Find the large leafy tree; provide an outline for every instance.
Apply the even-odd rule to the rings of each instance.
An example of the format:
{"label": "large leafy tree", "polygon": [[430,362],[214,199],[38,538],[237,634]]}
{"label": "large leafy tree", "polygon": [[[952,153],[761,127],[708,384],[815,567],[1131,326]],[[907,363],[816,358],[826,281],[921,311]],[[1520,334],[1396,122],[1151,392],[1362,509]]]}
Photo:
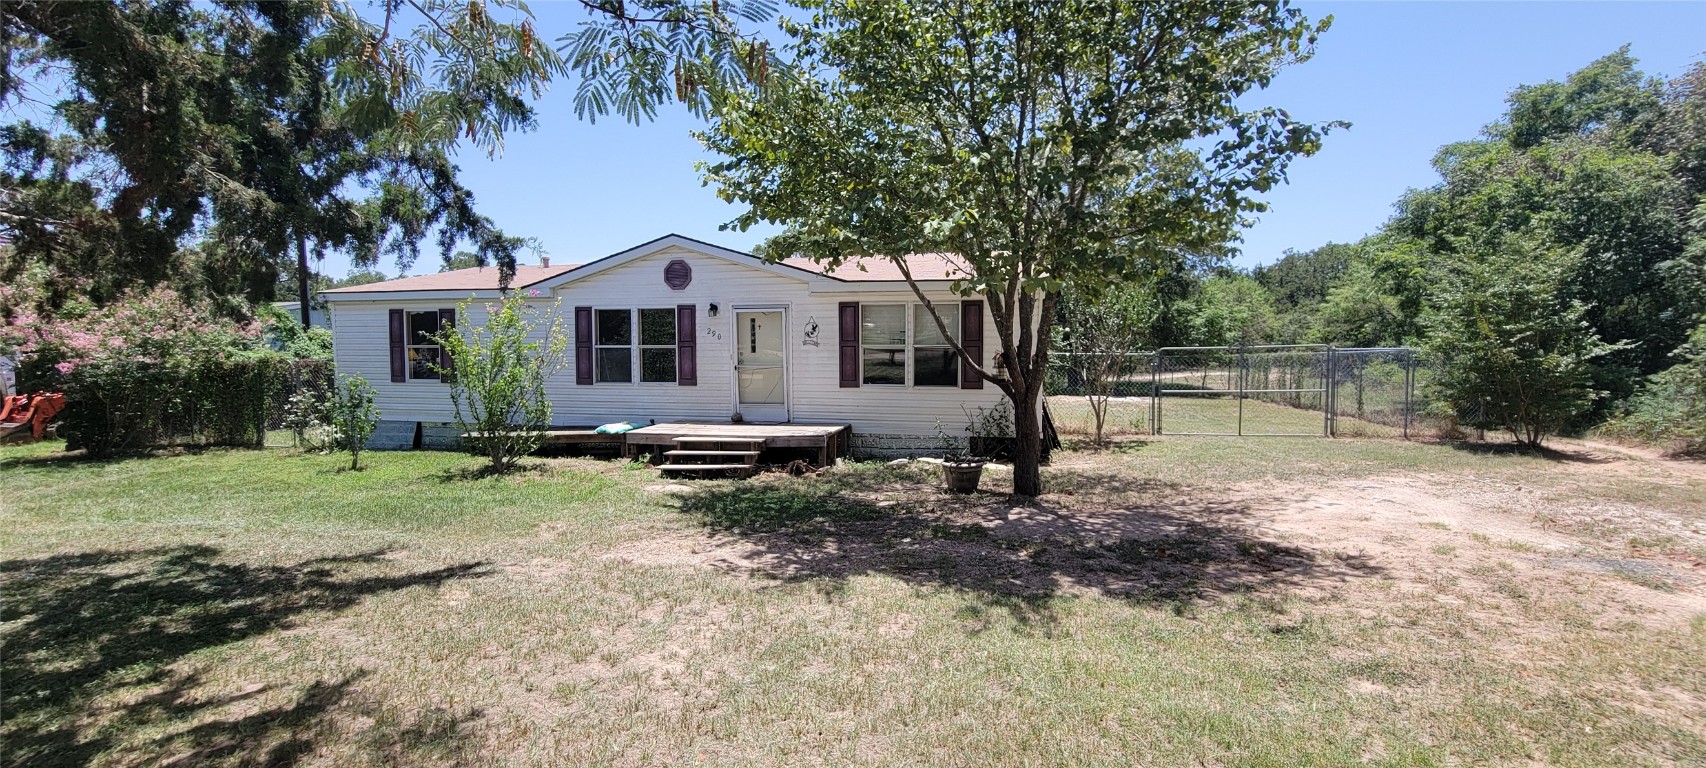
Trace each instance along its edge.
{"label": "large leafy tree", "polygon": [[107,300],[132,285],[189,280],[214,294],[269,298],[280,271],[294,271],[299,292],[308,286],[309,256],[340,248],[365,267],[389,256],[406,269],[431,237],[446,260],[461,246],[509,275],[523,241],[505,235],[475,210],[473,195],[458,183],[453,154],[460,143],[500,152],[506,133],[535,127],[534,102],[552,80],[574,71],[582,76],[577,105],[585,118],[613,111],[636,122],[674,99],[702,110],[715,86],[769,71],[771,60],[760,39],[740,32],[739,23],[769,16],[772,2],[584,0],[588,21],[560,38],[561,51],[542,37],[527,6],[517,0],[390,0],[358,5],[345,2],[83,2],[20,0],[0,5],[0,103],[28,117],[0,129],[0,232],[15,245],[0,264],[0,279],[45,273],[50,301]]}
{"label": "large leafy tree", "polygon": [[1563,81],[1519,88],[1510,97],[1510,111],[1480,139],[1444,146],[1434,161],[1443,181],[1436,187],[1407,194],[1388,230],[1396,242],[1412,242],[1425,251],[1432,270],[1439,273],[1512,240],[1576,254],[1559,279],[1563,295],[1581,305],[1589,328],[1619,349],[1593,362],[1595,385],[1617,397],[1628,395],[1638,377],[1664,368],[1706,306],[1702,255],[1688,246],[1701,230],[1688,213],[1702,202],[1687,176],[1692,142],[1687,133],[1698,96],[1681,89],[1667,93],[1660,83],[1640,74],[1624,50],[1598,60]]}
{"label": "large leafy tree", "polygon": [[1281,110],[1247,106],[1246,93],[1266,86],[1280,67],[1307,57],[1321,29],[1283,2],[1195,2],[958,0],[900,3],[813,0],[807,22],[785,24],[786,55],[797,69],[762,92],[735,92],[720,98],[703,141],[728,159],[708,167],[707,177],[726,199],[749,205],[734,226],[780,221],[787,230],[767,247],[772,255],[804,254],[832,266],[854,256],[900,257],[913,252],[951,252],[970,265],[975,276],[956,283],[958,291],[986,298],[1004,370],[962,356],[961,361],[1012,399],[1018,439],[1014,489],[1025,496],[1040,493],[1041,404],[1056,305],[1067,285],[1088,299],[1110,285],[1152,273],[1188,256],[1223,251],[1243,215],[1260,207],[1249,196],[1281,181],[1290,158],[1316,150],[1322,129],[1296,122]]}
{"label": "large leafy tree", "polygon": [[[363,22],[341,5],[308,3],[132,3],[18,2],[0,9],[7,40],[0,98],[31,105],[46,124],[25,120],[6,128],[7,194],[0,219],[16,246],[8,271],[33,263],[48,264],[62,293],[102,300],[132,283],[162,282],[183,258],[186,241],[205,236],[211,291],[267,298],[294,245],[300,285],[306,286],[307,249],[343,248],[370,264],[382,248],[412,258],[429,230],[436,227],[442,241],[469,240],[490,258],[512,261],[515,243],[471,210],[472,198],[457,182],[447,154],[458,133],[432,134],[411,109],[424,102],[434,120],[456,119],[476,140],[531,119],[525,102],[481,96],[480,85],[511,87],[550,74],[552,60],[527,51],[525,40],[489,46],[482,82],[442,71],[435,91],[422,97],[402,80],[377,77],[383,61],[376,57],[351,71],[345,44]],[[373,33],[369,43],[383,48],[383,33]]]}

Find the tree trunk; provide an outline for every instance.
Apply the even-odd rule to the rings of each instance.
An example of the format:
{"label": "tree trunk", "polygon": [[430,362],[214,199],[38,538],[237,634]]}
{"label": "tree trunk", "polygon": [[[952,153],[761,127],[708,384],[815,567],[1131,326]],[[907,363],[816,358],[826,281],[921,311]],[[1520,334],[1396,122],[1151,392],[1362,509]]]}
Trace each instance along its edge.
{"label": "tree trunk", "polygon": [[1014,403],[1014,424],[1016,441],[1013,467],[1015,495],[1034,497],[1042,493],[1040,470],[1042,446],[1040,387],[1033,392],[1021,395]]}
{"label": "tree trunk", "polygon": [[300,316],[301,323],[304,329],[311,327],[310,304],[310,277],[305,239],[304,235],[298,234],[296,238],[298,293]]}

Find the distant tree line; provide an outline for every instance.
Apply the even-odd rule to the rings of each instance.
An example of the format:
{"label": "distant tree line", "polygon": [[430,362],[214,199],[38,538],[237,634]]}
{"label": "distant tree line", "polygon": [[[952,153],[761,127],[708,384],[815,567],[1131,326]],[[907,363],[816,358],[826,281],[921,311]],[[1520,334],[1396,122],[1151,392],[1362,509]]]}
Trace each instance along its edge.
{"label": "distant tree line", "polygon": [[[1508,109],[1475,138],[1442,147],[1433,161],[1440,183],[1402,195],[1382,229],[1355,243],[1330,243],[1245,272],[1226,268],[1178,274],[1168,281],[1132,287],[1132,301],[1150,320],[1143,346],[1326,342],[1342,346],[1419,346],[1430,352],[1443,371],[1434,396],[1463,423],[1508,431],[1521,441],[1537,443],[1548,434],[1630,417],[1633,409],[1655,407],[1654,386],[1684,398],[1682,367],[1702,367],[1698,331],[1706,304],[1706,64],[1698,63],[1669,82],[1642,73],[1625,47],[1556,82],[1519,87],[1508,97]],[[1645,422],[1644,434],[1698,434],[1705,429],[1678,416],[1670,429]]]}

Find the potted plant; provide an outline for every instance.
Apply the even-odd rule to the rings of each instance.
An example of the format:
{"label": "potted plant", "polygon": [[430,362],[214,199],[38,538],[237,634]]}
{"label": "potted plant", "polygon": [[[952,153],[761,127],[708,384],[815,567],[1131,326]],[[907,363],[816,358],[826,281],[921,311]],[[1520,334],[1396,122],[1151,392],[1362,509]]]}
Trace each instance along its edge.
{"label": "potted plant", "polygon": [[942,463],[946,488],[951,492],[969,494],[977,490],[988,458],[961,451],[961,444],[959,440],[947,434],[938,419],[937,426],[938,439],[942,447]]}

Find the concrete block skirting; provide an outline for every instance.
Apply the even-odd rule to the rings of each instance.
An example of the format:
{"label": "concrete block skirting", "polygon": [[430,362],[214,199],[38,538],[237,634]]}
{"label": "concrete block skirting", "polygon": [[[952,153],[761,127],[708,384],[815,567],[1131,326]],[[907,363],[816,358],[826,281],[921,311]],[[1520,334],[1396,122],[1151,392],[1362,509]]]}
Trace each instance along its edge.
{"label": "concrete block skirting", "polygon": [[407,421],[381,420],[367,444],[367,450],[410,450],[414,448],[418,422]]}
{"label": "concrete block skirting", "polygon": [[852,437],[852,446],[853,456],[857,459],[881,459],[912,458],[929,455],[940,455],[942,451],[941,441],[937,436],[931,435],[901,434],[871,434],[855,432]]}
{"label": "concrete block skirting", "polygon": [[461,450],[462,446],[461,439],[462,430],[457,424],[440,422],[421,422],[421,448],[428,450]]}

